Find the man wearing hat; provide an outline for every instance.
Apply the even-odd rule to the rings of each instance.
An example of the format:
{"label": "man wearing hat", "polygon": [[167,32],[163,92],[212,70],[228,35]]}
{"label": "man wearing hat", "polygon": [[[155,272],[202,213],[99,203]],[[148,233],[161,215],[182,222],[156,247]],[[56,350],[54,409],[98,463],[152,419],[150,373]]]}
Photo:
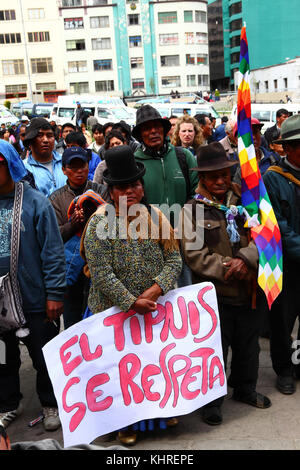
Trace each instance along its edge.
{"label": "man wearing hat", "polygon": [[[259,314],[251,307],[251,281],[257,277],[258,255],[255,243],[249,240],[248,234],[244,227],[243,209],[240,205],[241,188],[236,184],[231,183],[230,168],[238,162],[229,161],[223,147],[218,141],[198,148],[197,155],[197,167],[192,168],[198,172],[199,182],[194,199],[184,206],[181,219],[183,223],[182,245],[186,261],[192,272],[193,283],[209,281],[215,285],[218,301],[224,362],[226,367],[228,350],[231,346],[232,354],[231,373],[229,381],[233,389],[233,399],[260,408],[268,408],[271,404],[269,399],[256,391],[259,362],[259,346],[258,342],[259,324]],[[221,398],[210,403],[203,408],[203,419],[207,424],[216,425],[222,422],[221,406],[223,399]],[[195,241],[196,225],[204,227],[204,235],[200,249],[189,249],[189,243]],[[196,220],[196,207],[199,205],[203,206],[204,214],[203,220]]]}
{"label": "man wearing hat", "polygon": [[[145,185],[145,193],[149,204],[165,204],[170,208],[174,203],[182,207],[185,203],[193,197],[197,184],[197,173],[188,171],[195,165],[195,158],[189,150],[173,146],[167,137],[171,127],[170,121],[162,118],[157,110],[149,105],[144,105],[138,109],[136,117],[136,125],[133,129],[132,136],[143,145],[135,151],[136,161],[144,164],[146,171],[144,179]],[[179,287],[190,284],[191,280],[189,271],[185,264],[183,264],[183,270],[178,282]],[[179,214],[174,214],[174,219],[170,213],[164,215],[171,215],[169,220],[173,226],[177,223],[176,219]]]}
{"label": "man wearing hat", "polygon": [[[265,142],[264,138],[261,134],[261,130],[263,125],[259,120],[255,118],[251,118],[251,126],[252,130],[254,147],[255,149],[256,157],[260,172],[262,176],[264,175],[269,166],[277,164],[280,159],[280,157],[271,152],[268,148],[268,144]],[[234,176],[233,181],[241,185],[241,169],[239,165]]]}
{"label": "man wearing hat", "polygon": [[66,184],[66,177],[62,170],[62,166],[61,155],[54,150],[55,142],[54,132],[49,122],[43,118],[34,118],[31,121],[25,132],[25,138],[23,142],[25,147],[31,149],[28,158],[24,162],[25,166],[33,175],[37,189],[43,193],[47,197],[55,190]]}
{"label": "man wearing hat", "polygon": [[[84,149],[78,146],[74,146],[66,149],[62,156],[62,170],[67,179],[66,184],[52,193],[49,197],[49,199],[55,211],[60,232],[65,245],[78,231],[81,227],[84,220],[85,220],[83,210],[74,210],[70,219],[68,216],[68,210],[73,200],[87,191],[91,190],[103,196],[104,200],[109,200],[108,192],[105,186],[88,180],[90,154]],[[64,303],[64,323],[66,328],[82,319],[84,300],[85,278],[82,272],[75,284],[67,287]]]}
{"label": "man wearing hat", "polygon": [[[293,355],[291,334],[297,318],[300,314],[300,299],[299,295],[300,275],[300,115],[297,114],[286,119],[281,126],[281,138],[273,142],[282,144],[286,157],[282,158],[278,164],[269,168],[264,177],[264,181],[276,216],[282,237],[283,259],[283,290],[272,306],[270,317],[270,349],[273,368],[277,376],[276,386],[281,393],[288,394],[294,393],[296,388],[294,378],[294,374],[300,379],[300,370],[299,361]],[[300,338],[298,330],[298,340]]]}

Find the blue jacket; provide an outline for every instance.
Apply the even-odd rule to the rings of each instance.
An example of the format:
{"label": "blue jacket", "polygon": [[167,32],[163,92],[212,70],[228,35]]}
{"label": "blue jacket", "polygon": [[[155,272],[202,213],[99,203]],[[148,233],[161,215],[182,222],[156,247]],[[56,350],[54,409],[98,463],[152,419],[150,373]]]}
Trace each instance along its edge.
{"label": "blue jacket", "polygon": [[101,161],[101,159],[98,154],[92,151],[92,155],[91,159],[89,163],[89,169],[88,180],[94,181],[93,180],[94,174],[96,169],[98,165]]}
{"label": "blue jacket", "polygon": [[[32,314],[45,311],[46,300],[63,301],[66,283],[65,278],[65,261],[64,246],[60,234],[54,210],[50,202],[44,195],[31,187],[28,183],[24,181],[24,191],[21,220],[19,261],[18,266],[18,277],[25,315]],[[4,223],[4,215],[6,224],[0,235],[0,275],[6,274],[9,270],[11,226],[14,192],[0,197],[0,222]]]}
{"label": "blue jacket", "polygon": [[62,156],[57,152],[53,150],[53,174],[43,165],[34,159],[31,153],[30,153],[28,158],[24,162],[26,168],[33,174],[35,183],[38,190],[44,194],[47,197],[55,190],[65,185],[67,178],[64,174],[62,170]]}

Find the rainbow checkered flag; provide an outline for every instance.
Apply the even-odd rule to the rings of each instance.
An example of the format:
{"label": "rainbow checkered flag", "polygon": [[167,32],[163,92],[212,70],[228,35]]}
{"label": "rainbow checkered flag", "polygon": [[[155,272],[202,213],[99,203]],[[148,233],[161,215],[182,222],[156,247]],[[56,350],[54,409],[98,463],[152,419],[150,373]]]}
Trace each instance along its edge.
{"label": "rainbow checkered flag", "polygon": [[251,235],[257,247],[259,255],[259,260],[258,283],[265,293],[269,308],[270,309],[273,302],[280,293],[282,289],[282,245],[280,232],[276,218],[257,163],[251,126],[251,103],[249,81],[249,73],[250,69],[249,65],[248,44],[246,34],[246,27],[244,26],[241,32],[240,57],[238,97],[238,115],[237,119],[238,129],[238,151],[241,168],[242,184],[242,203],[246,211],[247,219],[245,226],[251,229]]}

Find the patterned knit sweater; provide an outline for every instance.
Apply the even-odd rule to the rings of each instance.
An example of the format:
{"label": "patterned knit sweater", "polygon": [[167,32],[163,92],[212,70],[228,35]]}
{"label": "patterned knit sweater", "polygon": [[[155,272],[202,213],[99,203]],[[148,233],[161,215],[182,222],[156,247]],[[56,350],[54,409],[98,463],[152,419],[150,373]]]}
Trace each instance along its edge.
{"label": "patterned knit sweater", "polygon": [[88,302],[88,306],[94,314],[105,310],[113,306],[117,306],[124,311],[128,311],[131,306],[142,293],[156,282],[165,294],[174,287],[182,268],[182,260],[179,250],[173,248],[167,249],[159,242],[150,238],[144,239],[135,239],[119,236],[122,231],[122,225],[119,217],[115,217],[115,228],[117,237],[104,239],[97,234],[107,231],[107,218],[104,214],[106,206],[102,206],[90,220],[86,230],[83,243],[85,256],[91,276],[91,285]]}

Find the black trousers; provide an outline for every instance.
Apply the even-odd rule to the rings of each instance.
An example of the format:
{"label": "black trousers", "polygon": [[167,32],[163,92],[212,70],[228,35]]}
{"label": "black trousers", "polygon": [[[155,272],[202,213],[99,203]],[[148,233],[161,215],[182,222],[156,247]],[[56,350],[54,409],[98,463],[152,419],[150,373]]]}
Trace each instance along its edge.
{"label": "black trousers", "polygon": [[[247,395],[255,391],[257,382],[259,365],[259,328],[260,324],[258,312],[247,305],[241,306],[236,306],[219,303],[219,310],[221,330],[222,347],[225,369],[227,369],[228,352],[230,347],[232,351],[231,368],[231,373],[228,381],[231,387],[233,387],[235,395]],[[222,397],[206,405],[206,407],[217,406],[221,406],[224,398]]]}
{"label": "black trousers", "polygon": [[[59,333],[60,325],[60,320],[55,321],[56,325],[52,322],[46,321],[46,313],[35,313],[31,315],[25,315],[28,320],[27,325],[31,333],[26,337],[22,338],[22,342],[26,345],[34,367],[37,373],[36,378],[36,388],[42,407],[57,407],[56,400],[43,356],[42,347]],[[17,408],[22,397],[20,386],[19,371],[21,364],[19,344],[19,338],[16,337],[15,332],[7,332],[0,338],[5,344],[5,364],[0,364],[0,412],[11,411]]]}
{"label": "black trousers", "polygon": [[[300,372],[300,366],[292,363],[292,339],[291,335],[297,318],[298,317],[300,321],[300,297],[299,293],[300,283],[300,278],[299,274],[289,270],[284,268],[283,289],[281,293],[275,301],[272,306],[270,314],[270,348],[272,364],[274,370],[277,375],[286,376],[292,376],[295,369]],[[298,338],[299,340],[299,331]]]}

